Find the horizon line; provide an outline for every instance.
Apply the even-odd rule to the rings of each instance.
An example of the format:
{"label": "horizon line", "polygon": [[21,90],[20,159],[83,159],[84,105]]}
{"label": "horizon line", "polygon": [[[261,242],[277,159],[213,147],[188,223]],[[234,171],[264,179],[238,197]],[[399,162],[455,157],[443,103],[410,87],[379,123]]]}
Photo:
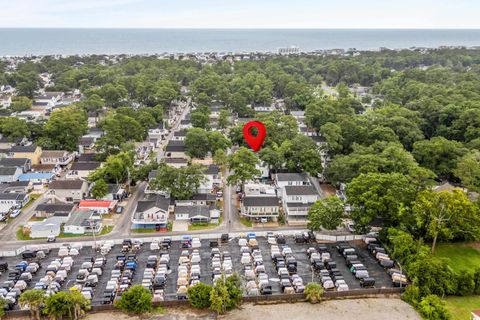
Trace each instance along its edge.
{"label": "horizon line", "polygon": [[342,27],[338,28],[320,27],[134,27],[136,26],[130,27],[42,27],[28,26],[26,27],[0,27],[0,29],[72,29],[116,29],[123,30],[127,29],[152,30],[437,30],[441,31],[446,30],[456,30],[475,31],[480,30],[480,27],[472,28],[455,28],[443,27],[439,28],[411,27],[404,28],[390,27],[383,27],[379,28],[375,27],[363,27],[359,28],[355,27]]}

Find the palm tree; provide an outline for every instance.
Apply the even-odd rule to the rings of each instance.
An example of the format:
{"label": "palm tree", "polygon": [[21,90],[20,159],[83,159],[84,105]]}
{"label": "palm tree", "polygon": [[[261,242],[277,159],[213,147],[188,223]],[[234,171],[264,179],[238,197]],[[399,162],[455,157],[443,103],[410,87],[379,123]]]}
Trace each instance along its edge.
{"label": "palm tree", "polygon": [[307,301],[311,303],[317,303],[321,301],[321,298],[324,292],[323,287],[319,284],[317,283],[311,282],[306,285],[304,292]]}
{"label": "palm tree", "polygon": [[83,316],[86,310],[90,309],[90,301],[85,298],[80,292],[76,291],[72,292],[71,292],[70,296],[71,302],[73,306],[73,318],[74,320],[78,319],[82,316]]}
{"label": "palm tree", "polygon": [[46,298],[44,291],[32,289],[33,290],[28,290],[22,293],[19,299],[19,303],[21,307],[28,307],[30,311],[31,317],[33,319],[40,320],[40,308],[44,303]]}

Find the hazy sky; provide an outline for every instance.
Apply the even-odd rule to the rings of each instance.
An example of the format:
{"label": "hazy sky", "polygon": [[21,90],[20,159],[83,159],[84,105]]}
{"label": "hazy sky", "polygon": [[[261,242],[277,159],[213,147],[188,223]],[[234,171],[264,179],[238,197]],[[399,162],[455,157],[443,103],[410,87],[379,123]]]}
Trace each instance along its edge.
{"label": "hazy sky", "polygon": [[224,28],[480,28],[480,1],[476,0],[74,0],[0,0],[0,27],[137,27]]}

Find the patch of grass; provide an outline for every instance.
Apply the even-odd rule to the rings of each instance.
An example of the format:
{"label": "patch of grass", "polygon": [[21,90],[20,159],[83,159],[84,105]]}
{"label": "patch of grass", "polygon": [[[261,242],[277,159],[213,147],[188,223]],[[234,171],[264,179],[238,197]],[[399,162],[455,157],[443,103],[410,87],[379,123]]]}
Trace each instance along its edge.
{"label": "patch of grass", "polygon": [[160,231],[156,231],[154,228],[152,229],[136,228],[138,229],[131,229],[131,232],[134,233],[154,233],[159,232],[160,234]]}
{"label": "patch of grass", "polygon": [[161,306],[157,306],[153,308],[151,313],[155,315],[163,315],[165,312],[165,308]]}
{"label": "patch of grass", "polygon": [[27,208],[36,200],[42,195],[40,194],[30,194],[30,199],[25,206],[23,206],[21,210],[22,212]]}
{"label": "patch of grass", "polygon": [[46,219],[45,217],[40,217],[32,216],[29,220],[29,221],[34,222],[42,221]]}
{"label": "patch of grass", "polygon": [[480,250],[474,247],[474,243],[441,243],[436,246],[435,251],[435,255],[446,259],[449,265],[454,271],[459,272],[467,270],[474,271],[476,267],[480,265]]}
{"label": "patch of grass", "polygon": [[114,213],[110,213],[108,214],[104,214],[102,215],[102,219],[112,219],[114,217]]}
{"label": "patch of grass", "polygon": [[240,221],[244,226],[248,227],[252,227],[253,225],[252,221],[249,220],[249,219],[242,217],[240,217]]}
{"label": "patch of grass", "polygon": [[[34,240],[34,238],[33,237],[32,239],[29,235],[25,235],[23,232],[23,226],[20,226],[17,231],[16,234],[16,238],[19,240]],[[45,238],[36,238],[35,239],[47,239]]]}
{"label": "patch of grass", "polygon": [[480,308],[480,296],[466,296],[464,297],[452,296],[445,299],[447,308],[451,312],[452,316],[452,320],[463,320],[471,318],[471,311],[476,310]]}
{"label": "patch of grass", "polygon": [[191,224],[188,226],[188,230],[191,231],[201,230],[210,229],[214,228],[218,226],[218,224],[210,223],[193,223],[195,224]]}
{"label": "patch of grass", "polygon": [[[92,237],[93,239],[93,234],[66,234],[62,232],[58,237],[59,238],[66,238],[85,237]],[[96,236],[100,236],[105,235],[111,232],[112,231],[114,226],[110,226],[105,226],[103,227],[101,232],[94,235]]]}

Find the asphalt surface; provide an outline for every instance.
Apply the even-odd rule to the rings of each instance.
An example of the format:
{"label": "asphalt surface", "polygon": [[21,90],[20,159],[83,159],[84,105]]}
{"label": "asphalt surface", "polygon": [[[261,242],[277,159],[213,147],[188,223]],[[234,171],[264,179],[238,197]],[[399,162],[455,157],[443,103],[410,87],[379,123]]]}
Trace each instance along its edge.
{"label": "asphalt surface", "polygon": [[[286,237],[286,243],[292,250],[298,264],[297,273],[302,279],[305,284],[312,281],[319,282],[319,278],[312,270],[306,252],[309,247],[314,247],[318,244],[308,243],[295,243],[293,237]],[[376,281],[375,288],[391,287],[392,283],[389,276],[364,247],[351,243],[355,248],[359,256],[359,260],[365,265],[370,274]],[[183,250],[179,241],[174,241],[169,251],[170,257],[170,268],[165,289],[165,298],[169,300],[177,299],[176,295],[178,274],[178,260]],[[92,300],[92,304],[100,304],[102,296],[118,256],[123,254],[121,250],[122,245],[115,245],[109,253],[105,255],[107,262],[100,277]],[[265,237],[257,237],[258,242],[262,255],[265,268],[270,280],[273,294],[279,294],[281,290],[277,272],[271,259],[270,245]],[[75,284],[76,276],[83,262],[90,257],[99,257],[100,253],[95,253],[91,247],[82,247],[79,255],[73,257],[75,263],[62,286],[62,290],[67,290]],[[200,264],[201,274],[201,282],[212,285],[210,240],[201,240],[202,246],[198,248],[201,258]],[[350,289],[360,289],[359,282],[348,269],[344,259],[337,251],[335,247],[336,243],[328,243],[327,247]],[[244,268],[240,262],[241,256],[238,238],[231,238],[228,243],[221,243],[219,247],[221,252],[227,251],[232,255],[233,271],[238,273],[246,284]],[[136,254],[137,260],[137,268],[133,278],[133,284],[141,284],[148,256],[153,255],[158,255],[159,251],[150,251],[150,243],[145,243]],[[44,276],[46,268],[50,262],[58,258],[58,249],[54,249],[45,259],[40,261],[43,268],[36,273],[28,286],[32,289],[37,281]],[[16,264],[22,261],[22,257],[9,257],[0,259],[8,262],[10,269],[14,269]],[[9,272],[4,272],[0,277],[0,283],[6,280]],[[194,250],[189,249],[189,254]]]}

